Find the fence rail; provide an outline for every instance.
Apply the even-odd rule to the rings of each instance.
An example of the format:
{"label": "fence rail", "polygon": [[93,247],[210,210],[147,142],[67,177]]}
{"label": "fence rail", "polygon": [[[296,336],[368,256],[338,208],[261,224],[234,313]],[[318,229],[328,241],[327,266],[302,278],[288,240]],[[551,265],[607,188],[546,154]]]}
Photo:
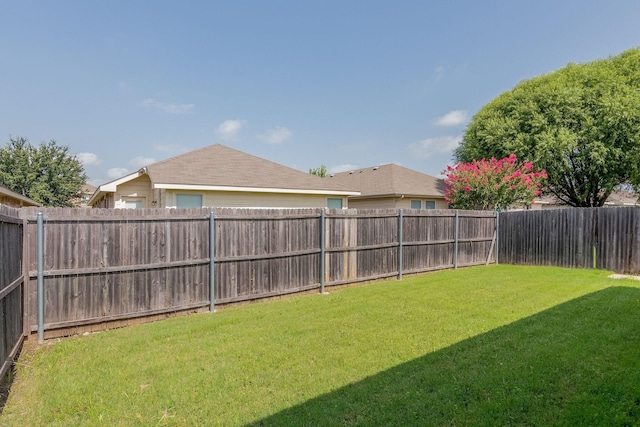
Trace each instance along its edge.
{"label": "fence rail", "polygon": [[23,340],[23,292],[24,278],[22,272],[23,240],[23,221],[19,218],[18,210],[0,205],[0,379],[4,376],[18,352]]}
{"label": "fence rail", "polygon": [[[0,373],[7,371],[24,335],[42,328],[46,338],[162,317],[174,312],[210,310],[214,305],[257,299],[388,277],[492,262],[606,269],[624,273],[640,273],[640,208],[586,208],[502,213],[446,210],[428,211],[383,209],[379,210],[263,209],[142,209],[130,210],[39,208],[12,209],[0,205]],[[42,268],[38,270],[38,213],[43,213]],[[39,325],[38,296],[44,306]],[[38,293],[38,276],[43,281],[43,292]]]}
{"label": "fence rail", "polygon": [[[146,209],[128,210],[40,208],[22,208],[19,213],[25,221],[26,333],[38,330],[37,213],[43,213],[43,321],[44,336],[48,338],[86,330],[104,328],[107,322],[125,324],[136,319],[183,311],[206,310],[214,305],[258,299],[338,285],[433,270],[486,263],[493,260],[491,253],[496,227],[496,214],[491,212],[369,210],[273,209],[182,209],[176,210]],[[213,266],[210,251],[210,237],[213,236]],[[216,221],[209,221],[212,213]]]}

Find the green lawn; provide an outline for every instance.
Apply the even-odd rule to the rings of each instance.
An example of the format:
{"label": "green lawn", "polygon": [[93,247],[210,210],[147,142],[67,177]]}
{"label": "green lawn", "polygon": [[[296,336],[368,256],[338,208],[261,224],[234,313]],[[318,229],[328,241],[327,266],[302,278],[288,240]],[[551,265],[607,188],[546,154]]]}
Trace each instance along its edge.
{"label": "green lawn", "polygon": [[513,266],[487,266],[447,271],[341,289],[326,295],[303,295],[173,319],[81,337],[47,343],[21,356],[12,392],[0,420],[0,425],[109,425],[249,425],[253,426],[416,425],[640,425],[640,281],[608,279],[605,271]]}

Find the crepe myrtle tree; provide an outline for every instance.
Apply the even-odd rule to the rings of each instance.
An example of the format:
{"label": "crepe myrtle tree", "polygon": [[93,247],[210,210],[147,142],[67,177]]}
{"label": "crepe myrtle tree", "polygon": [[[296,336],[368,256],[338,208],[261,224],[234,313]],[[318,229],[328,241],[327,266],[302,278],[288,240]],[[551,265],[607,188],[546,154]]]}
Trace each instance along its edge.
{"label": "crepe myrtle tree", "polygon": [[502,158],[511,153],[534,162],[538,167],[546,169],[549,176],[544,191],[556,196],[559,201],[571,206],[602,206],[613,190],[621,185],[640,186],[640,49],[631,49],[616,56],[583,64],[570,64],[554,72],[523,81],[510,90],[498,96],[482,108],[472,119],[455,154],[456,162],[467,162],[483,158]]}
{"label": "crepe myrtle tree", "polygon": [[67,207],[73,205],[73,200],[78,198],[81,194],[81,188],[86,182],[87,177],[82,164],[78,158],[70,153],[68,147],[60,146],[53,140],[46,143],[42,142],[39,146],[33,146],[25,137],[10,137],[10,142],[4,147],[0,149],[0,185],[22,195],[41,203],[45,206],[58,207]]}
{"label": "crepe myrtle tree", "polygon": [[489,210],[513,208],[530,204],[534,198],[542,193],[543,181],[548,177],[545,170],[535,171],[532,162],[526,161],[519,163],[515,154],[511,155],[500,160],[494,158],[477,160],[467,163],[459,163],[454,166],[449,166],[443,173],[445,177],[445,199],[451,208],[462,209]]}

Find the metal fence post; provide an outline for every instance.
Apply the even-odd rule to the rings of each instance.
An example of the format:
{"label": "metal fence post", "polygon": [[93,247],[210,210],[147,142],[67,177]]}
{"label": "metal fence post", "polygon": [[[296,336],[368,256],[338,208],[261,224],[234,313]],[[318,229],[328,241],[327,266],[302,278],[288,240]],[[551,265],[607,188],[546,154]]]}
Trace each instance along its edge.
{"label": "metal fence post", "polygon": [[454,239],[454,269],[458,269],[458,251],[459,229],[459,212],[457,209],[455,212]]}
{"label": "metal fence post", "polygon": [[38,342],[43,344],[44,336],[44,294],[43,273],[44,265],[43,236],[44,232],[43,219],[43,215],[40,211],[37,215],[37,300]]}
{"label": "metal fence post", "polygon": [[403,276],[403,209],[399,209],[398,232],[398,239],[399,243],[398,256],[398,280],[402,280]]}
{"label": "metal fence post", "polygon": [[210,212],[209,219],[209,286],[209,295],[210,303],[209,312],[215,312],[215,278],[215,217],[213,212]]}
{"label": "metal fence post", "polygon": [[325,294],[325,275],[326,261],[325,257],[326,249],[326,235],[325,237],[326,229],[326,217],[325,210],[324,207],[321,211],[320,220],[320,278],[321,294]]}

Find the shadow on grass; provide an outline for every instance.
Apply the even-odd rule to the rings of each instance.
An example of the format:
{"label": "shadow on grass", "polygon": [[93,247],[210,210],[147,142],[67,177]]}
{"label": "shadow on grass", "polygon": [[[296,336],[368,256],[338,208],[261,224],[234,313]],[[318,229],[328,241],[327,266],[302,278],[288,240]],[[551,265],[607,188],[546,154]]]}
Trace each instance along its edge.
{"label": "shadow on grass", "polygon": [[422,425],[640,425],[640,288],[612,287],[577,299],[398,366],[255,422],[250,426],[347,425]]}

